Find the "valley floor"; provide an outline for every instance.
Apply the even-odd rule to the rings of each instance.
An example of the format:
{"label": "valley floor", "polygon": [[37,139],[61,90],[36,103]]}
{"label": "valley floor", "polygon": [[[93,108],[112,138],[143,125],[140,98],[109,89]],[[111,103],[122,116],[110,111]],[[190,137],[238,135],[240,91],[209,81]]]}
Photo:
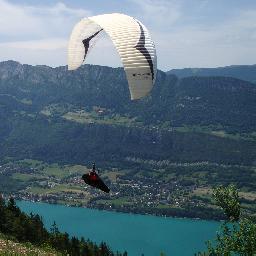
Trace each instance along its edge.
{"label": "valley floor", "polygon": [[[165,216],[211,219],[221,219],[224,217],[217,208],[211,198],[212,187],[216,186],[216,180],[221,179],[225,185],[225,176],[220,174],[225,172],[227,180],[238,172],[250,173],[254,174],[255,170],[251,167],[237,166],[222,166],[206,163],[182,164],[177,164],[165,163],[166,166],[162,166],[152,161],[150,169],[148,164],[143,163],[138,159],[126,159],[136,164],[137,167],[128,169],[110,168],[100,171],[100,175],[103,179],[111,188],[111,194],[106,194],[93,188],[86,186],[81,179],[82,174],[86,173],[90,170],[86,166],[78,165],[68,165],[60,166],[57,164],[50,164],[30,159],[26,159],[21,161],[16,161],[12,160],[0,166],[1,187],[5,190],[4,195],[8,196],[12,195],[17,199],[35,201],[39,201],[51,203],[118,211]],[[256,193],[250,185],[253,181],[250,177],[245,186],[241,187],[240,197],[245,212],[250,215],[256,215]]]}

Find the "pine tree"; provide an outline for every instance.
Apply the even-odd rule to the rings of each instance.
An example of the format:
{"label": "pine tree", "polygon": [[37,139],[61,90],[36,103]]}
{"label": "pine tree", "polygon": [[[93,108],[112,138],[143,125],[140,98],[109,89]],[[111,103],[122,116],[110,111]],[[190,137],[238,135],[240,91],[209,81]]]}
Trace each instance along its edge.
{"label": "pine tree", "polygon": [[7,208],[9,210],[13,213],[16,217],[20,215],[21,213],[20,209],[17,207],[15,202],[14,198],[11,197],[8,201]]}
{"label": "pine tree", "polygon": [[79,256],[80,254],[80,245],[79,241],[76,237],[72,237],[71,240],[71,255],[74,256]]}
{"label": "pine tree", "polygon": [[57,235],[59,232],[56,222],[54,221],[50,229],[50,231],[53,236],[57,236]]}
{"label": "pine tree", "polygon": [[4,232],[5,234],[6,230],[6,224],[5,226],[6,221],[6,217],[5,208],[6,208],[5,201],[2,196],[1,194],[0,196],[0,232]]}

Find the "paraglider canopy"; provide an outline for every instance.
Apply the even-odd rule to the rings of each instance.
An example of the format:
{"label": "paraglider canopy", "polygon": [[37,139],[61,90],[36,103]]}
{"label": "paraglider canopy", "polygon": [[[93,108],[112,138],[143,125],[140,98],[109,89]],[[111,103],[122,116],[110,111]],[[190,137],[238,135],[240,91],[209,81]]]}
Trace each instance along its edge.
{"label": "paraglider canopy", "polygon": [[116,48],[122,61],[126,75],[132,100],[141,98],[147,95],[151,90],[155,82],[157,69],[157,59],[155,46],[146,27],[139,21],[132,17],[118,13],[111,14],[105,14],[82,19],[81,21],[76,24],[71,34],[68,49],[68,70],[74,70],[81,66],[95,42],[99,39],[101,34],[105,33],[109,36]]}

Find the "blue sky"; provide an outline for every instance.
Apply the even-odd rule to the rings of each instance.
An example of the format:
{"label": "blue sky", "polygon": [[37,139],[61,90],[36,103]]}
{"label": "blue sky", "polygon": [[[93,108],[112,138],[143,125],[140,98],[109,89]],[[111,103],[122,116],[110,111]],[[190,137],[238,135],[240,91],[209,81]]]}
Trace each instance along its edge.
{"label": "blue sky", "polygon": [[[24,63],[35,65],[42,64],[53,66],[66,65],[67,59],[66,53],[68,39],[74,25],[83,17],[106,13],[119,12],[127,14],[138,19],[149,29],[156,46],[158,58],[158,68],[165,71],[175,68],[194,67],[212,67],[242,64],[256,64],[256,0],[146,0],[74,0],[70,1],[64,0],[0,0],[0,61],[11,59]],[[87,63],[117,67],[122,65],[116,52],[110,40],[106,38],[98,42],[88,56]]]}

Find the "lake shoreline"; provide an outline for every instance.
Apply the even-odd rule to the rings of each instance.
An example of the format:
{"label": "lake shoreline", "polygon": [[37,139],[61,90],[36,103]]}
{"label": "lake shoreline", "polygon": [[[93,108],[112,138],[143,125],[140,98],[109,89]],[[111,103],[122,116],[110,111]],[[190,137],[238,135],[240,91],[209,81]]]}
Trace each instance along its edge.
{"label": "lake shoreline", "polygon": [[191,217],[172,215],[168,215],[154,214],[142,212],[130,211],[122,211],[115,208],[109,207],[110,208],[93,207],[87,206],[73,205],[62,203],[58,203],[41,200],[36,201],[17,197],[18,196],[14,196],[14,199],[20,201],[26,201],[34,203],[47,203],[47,204],[63,206],[75,208],[80,208],[97,210],[102,211],[119,213],[128,214],[138,215],[147,216],[151,216],[163,218],[172,218],[176,219],[193,220],[207,221],[220,222],[225,220],[223,219],[202,218],[196,217]]}

